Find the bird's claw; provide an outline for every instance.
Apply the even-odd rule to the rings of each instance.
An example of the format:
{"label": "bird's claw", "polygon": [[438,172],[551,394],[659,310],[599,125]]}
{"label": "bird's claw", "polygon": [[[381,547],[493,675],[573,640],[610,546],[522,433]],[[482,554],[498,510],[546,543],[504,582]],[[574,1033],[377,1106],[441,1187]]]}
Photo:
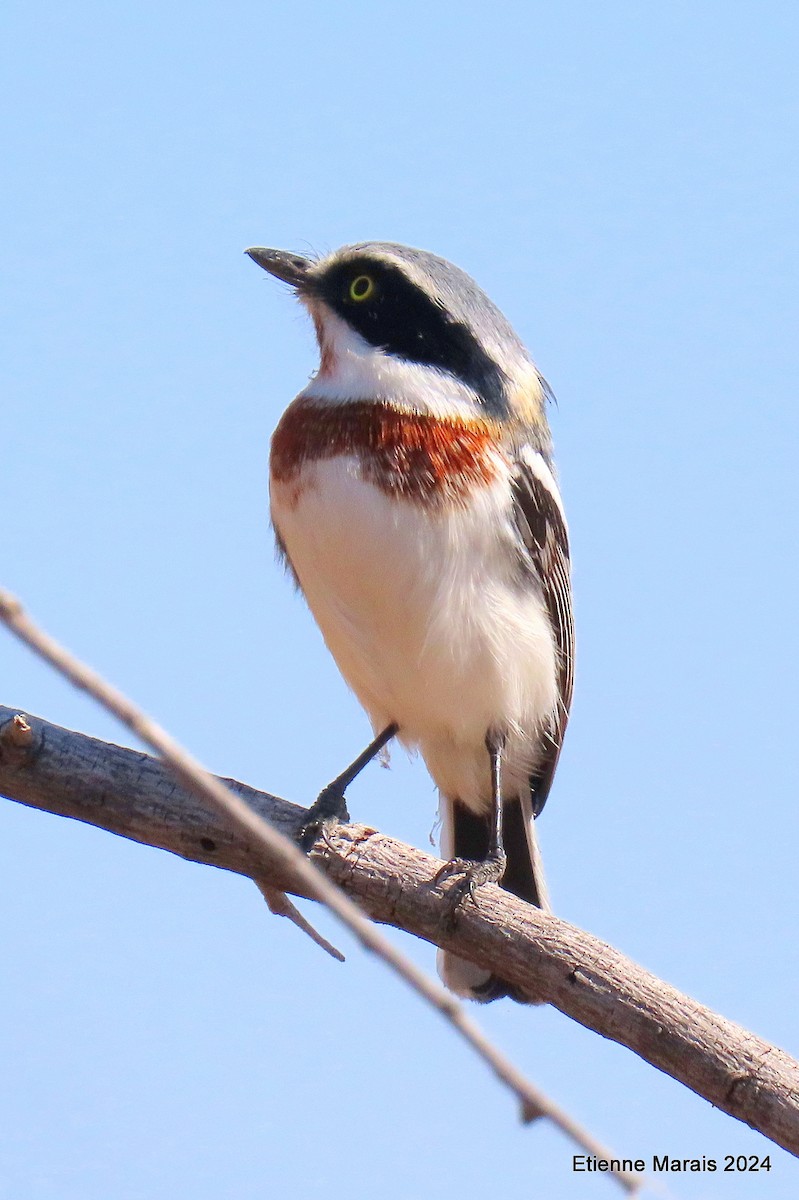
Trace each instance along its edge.
{"label": "bird's claw", "polygon": [[305,821],[301,827],[297,836],[298,845],[308,854],[315,843],[326,827],[350,821],[350,816],[343,791],[334,785],[328,785],[321,792],[309,810]]}
{"label": "bird's claw", "polygon": [[447,907],[443,920],[445,931],[452,932],[456,924],[458,912],[463,902],[468,898],[476,903],[476,890],[487,883],[498,883],[504,875],[507,860],[504,853],[490,855],[483,861],[455,858],[444,864],[435,875],[434,882],[438,883],[455,875],[463,876],[447,895]]}

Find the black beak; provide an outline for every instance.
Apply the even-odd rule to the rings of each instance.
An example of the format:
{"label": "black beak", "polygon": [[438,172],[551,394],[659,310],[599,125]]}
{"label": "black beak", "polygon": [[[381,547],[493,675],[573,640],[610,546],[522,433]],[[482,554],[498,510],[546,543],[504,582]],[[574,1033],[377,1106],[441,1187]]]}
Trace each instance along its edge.
{"label": "black beak", "polygon": [[256,247],[251,247],[244,252],[258,265],[270,274],[302,291],[308,286],[308,274],[313,264],[310,259],[286,251]]}

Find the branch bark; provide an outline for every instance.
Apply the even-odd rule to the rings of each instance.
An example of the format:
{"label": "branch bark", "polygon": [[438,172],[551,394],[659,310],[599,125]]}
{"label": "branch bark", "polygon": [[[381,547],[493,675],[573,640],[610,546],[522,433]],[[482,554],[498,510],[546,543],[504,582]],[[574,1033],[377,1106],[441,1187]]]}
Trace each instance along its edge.
{"label": "branch bark", "polygon": [[[85,691],[158,753],[166,768],[196,801],[220,817],[224,826],[236,832],[256,858],[262,857],[290,880],[289,888],[325,904],[353,934],[415,993],[438,1012],[493,1072],[499,1081],[518,1098],[524,1123],[546,1117],[591,1155],[610,1160],[605,1169],[631,1195],[637,1195],[645,1177],[627,1169],[627,1160],[618,1160],[586,1130],[525,1077],[507,1057],[487,1039],[465,1008],[388,940],[351,897],[300,850],[295,842],[267,821],[249,803],[210,773],[164,729],[125,695],[69,651],[30,618],[14,596],[0,588],[0,620],[20,640],[78,688]],[[18,766],[35,759],[35,737],[33,728],[22,714],[16,714],[0,731],[11,759]],[[287,916],[333,954],[338,953],[309,926],[284,892],[260,874],[254,880],[273,912]]]}
{"label": "branch bark", "polygon": [[[464,905],[455,930],[445,932],[446,887],[432,883],[440,861],[364,826],[343,826],[314,849],[313,858],[375,921],[391,924],[472,960],[507,978],[531,1000],[543,999],[588,1028],[622,1044],[732,1116],[740,1119],[795,1155],[799,1155],[799,1063],[782,1051],[690,999],[596,938],[493,887],[481,888],[477,903]],[[82,821],[197,862],[228,869],[278,889],[303,894],[281,864],[264,849],[178,785],[160,761],[147,754],[105,743],[0,706],[0,792],[22,804]],[[292,838],[304,820],[306,809],[228,778],[222,782],[281,832]]]}

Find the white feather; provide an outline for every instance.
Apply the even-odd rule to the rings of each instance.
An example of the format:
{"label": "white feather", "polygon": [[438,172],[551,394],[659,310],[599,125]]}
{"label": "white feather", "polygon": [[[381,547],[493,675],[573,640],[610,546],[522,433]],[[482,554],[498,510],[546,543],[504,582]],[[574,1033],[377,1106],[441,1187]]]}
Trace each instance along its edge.
{"label": "white feather", "polygon": [[565,524],[566,520],[562,498],[552,469],[541,454],[528,445],[521,447],[519,455],[531,472],[545,487],[554,501]]}
{"label": "white feather", "polygon": [[509,730],[503,762],[503,793],[508,797],[522,794],[534,767],[538,732],[555,708],[557,695],[556,657],[550,625],[541,599],[533,589],[519,585],[511,510],[511,483],[508,465],[498,457],[496,482],[470,496],[468,505],[432,508],[393,498],[360,477],[356,459],[339,457],[305,464],[301,478],[288,485],[273,482],[271,496],[274,521],[313,614],[342,673],[368,713],[376,731],[396,721],[403,743],[419,747],[438,789],[479,813],[489,810],[491,791],[485,737],[490,729]]}

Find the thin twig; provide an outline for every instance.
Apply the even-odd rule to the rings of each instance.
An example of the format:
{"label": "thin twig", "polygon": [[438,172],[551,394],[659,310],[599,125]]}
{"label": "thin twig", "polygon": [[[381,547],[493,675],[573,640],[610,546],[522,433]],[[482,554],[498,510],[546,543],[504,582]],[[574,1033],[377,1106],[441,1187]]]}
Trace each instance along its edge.
{"label": "thin twig", "polygon": [[281,890],[273,887],[264,881],[256,880],[257,885],[271,912],[275,915],[287,918],[309,937],[317,945],[339,962],[345,962],[345,955],[319,933],[296,907],[286,894]]}
{"label": "thin twig", "polygon": [[[160,754],[186,789],[222,814],[268,854],[282,861],[287,873],[297,880],[301,891],[329,907],[355,935],[366,949],[376,954],[456,1029],[501,1081],[516,1095],[525,1122],[544,1115],[591,1155],[611,1160],[612,1154],[521,1074],[510,1060],[491,1044],[460,1004],[402,954],[375,927],[341,889],[331,882],[294,844],[270,826],[239,797],[225,787],[171,737],[118,690],[57,643],[26,615],[19,600],[0,588],[0,617],[17,637],[69,679],[78,688],[88,693]],[[614,1169],[613,1176],[633,1196],[645,1182],[640,1175]]]}

